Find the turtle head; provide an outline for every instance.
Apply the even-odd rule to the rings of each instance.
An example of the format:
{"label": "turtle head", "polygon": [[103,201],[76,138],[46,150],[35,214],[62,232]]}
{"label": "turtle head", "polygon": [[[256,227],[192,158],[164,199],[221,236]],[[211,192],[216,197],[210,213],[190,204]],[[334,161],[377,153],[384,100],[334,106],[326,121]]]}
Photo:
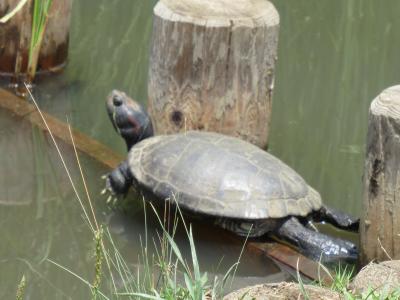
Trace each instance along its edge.
{"label": "turtle head", "polygon": [[113,90],[108,97],[106,105],[108,114],[115,129],[125,140],[129,151],[133,145],[142,140],[153,135],[152,123],[150,117],[141,105],[132,99],[123,92],[117,90]]}

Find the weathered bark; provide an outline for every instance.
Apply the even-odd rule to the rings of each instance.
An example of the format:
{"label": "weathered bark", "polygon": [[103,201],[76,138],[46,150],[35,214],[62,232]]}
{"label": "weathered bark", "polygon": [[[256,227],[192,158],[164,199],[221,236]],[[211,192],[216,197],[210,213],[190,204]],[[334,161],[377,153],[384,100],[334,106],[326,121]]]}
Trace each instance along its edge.
{"label": "weathered bark", "polygon": [[154,19],[148,83],[149,109],[157,134],[172,133],[191,129],[198,130],[214,131],[242,138],[261,147],[266,147],[271,114],[272,94],[279,25],[279,15],[271,2],[260,0],[160,0],[154,9]]}
{"label": "weathered bark", "polygon": [[361,247],[361,263],[365,265],[372,260],[383,260],[400,258],[400,85],[385,89],[371,104],[370,108],[367,141],[367,149],[364,173],[363,212],[360,227]]}
{"label": "weathered bark", "polygon": [[[16,69],[16,64],[20,63],[20,72],[26,72],[27,67],[31,33],[32,13],[32,1],[28,1],[24,8],[15,15],[5,24],[0,24],[0,75],[6,76],[10,76],[14,74]],[[67,59],[70,17],[72,0],[54,0],[51,8],[47,25],[40,52],[38,64],[38,72],[55,72],[61,70],[65,65]],[[0,0],[0,16],[4,15],[18,4],[20,0]]]}

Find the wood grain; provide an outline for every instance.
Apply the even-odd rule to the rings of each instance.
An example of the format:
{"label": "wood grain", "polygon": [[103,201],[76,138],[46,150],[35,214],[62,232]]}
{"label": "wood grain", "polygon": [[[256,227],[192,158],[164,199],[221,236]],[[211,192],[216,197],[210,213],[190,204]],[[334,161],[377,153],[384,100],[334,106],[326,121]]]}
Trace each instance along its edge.
{"label": "wood grain", "polygon": [[366,157],[363,182],[363,213],[360,226],[361,249],[361,262],[364,266],[372,260],[400,259],[400,253],[400,86],[394,86],[383,91],[371,104],[369,113]]}
{"label": "wood grain", "polygon": [[267,143],[271,113],[275,63],[277,55],[277,47],[279,24],[279,15],[271,3],[263,0],[241,1],[191,0],[162,0],[154,7],[154,18],[148,82],[149,108],[156,134],[163,134],[193,130],[214,131],[244,139],[261,147],[265,147]]}

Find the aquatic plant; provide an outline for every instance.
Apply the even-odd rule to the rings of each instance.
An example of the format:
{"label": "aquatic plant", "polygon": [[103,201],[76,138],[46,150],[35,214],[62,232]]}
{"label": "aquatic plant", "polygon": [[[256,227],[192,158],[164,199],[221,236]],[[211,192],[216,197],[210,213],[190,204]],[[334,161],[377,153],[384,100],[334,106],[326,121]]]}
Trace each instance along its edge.
{"label": "aquatic plant", "polygon": [[31,83],[36,73],[37,64],[39,57],[40,50],[46,27],[48,19],[49,13],[53,0],[34,0],[34,4],[32,18],[32,29],[29,53],[27,72],[27,81]]}
{"label": "aquatic plant", "polygon": [[[26,74],[28,83],[31,83],[35,77],[39,55],[48,20],[49,15],[49,11],[54,0],[33,0],[32,20],[31,29],[31,37],[28,58],[27,74]],[[24,8],[25,4],[29,1],[25,0],[21,0],[14,9],[0,19],[0,23],[6,23],[10,19],[17,13]],[[17,59],[16,66],[16,73],[19,73],[21,59]]]}
{"label": "aquatic plant", "polygon": [[16,300],[22,300],[23,298],[26,285],[26,282],[25,275],[23,275],[19,284],[18,285],[16,295]]}

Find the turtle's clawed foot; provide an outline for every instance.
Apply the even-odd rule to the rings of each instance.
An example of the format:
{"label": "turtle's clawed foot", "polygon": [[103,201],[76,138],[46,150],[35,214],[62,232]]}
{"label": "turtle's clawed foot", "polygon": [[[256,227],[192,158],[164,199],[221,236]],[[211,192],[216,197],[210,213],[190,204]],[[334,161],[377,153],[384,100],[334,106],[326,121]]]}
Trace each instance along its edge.
{"label": "turtle's clawed foot", "polygon": [[117,196],[109,195],[106,201],[106,203],[112,206],[115,206],[118,201],[119,200]]}
{"label": "turtle's clawed foot", "polygon": [[114,206],[118,201],[120,197],[120,196],[124,196],[117,193],[113,188],[113,186],[110,179],[111,173],[101,176],[101,178],[105,180],[105,188],[99,193],[102,195],[108,195],[106,202],[108,204],[112,206]]}
{"label": "turtle's clawed foot", "polygon": [[101,179],[104,180],[105,180],[105,185],[104,189],[101,190],[100,195],[105,195],[107,194],[116,195],[116,192],[115,192],[111,183],[111,178],[110,180],[111,173],[109,173],[101,176]]}

